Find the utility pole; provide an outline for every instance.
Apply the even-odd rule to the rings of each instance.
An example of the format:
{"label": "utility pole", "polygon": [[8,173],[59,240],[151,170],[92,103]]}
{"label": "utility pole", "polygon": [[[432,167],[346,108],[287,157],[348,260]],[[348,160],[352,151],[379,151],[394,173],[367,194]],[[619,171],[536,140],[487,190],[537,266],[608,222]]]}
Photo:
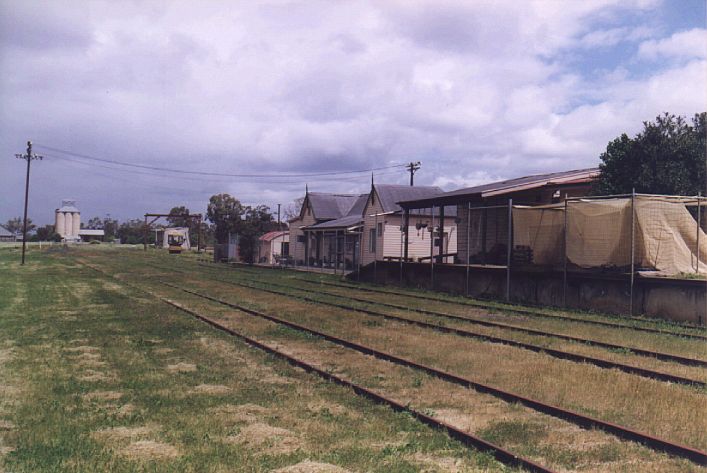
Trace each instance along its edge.
{"label": "utility pole", "polygon": [[23,233],[22,253],[21,260],[21,265],[24,265],[25,261],[25,257],[27,234],[27,223],[28,201],[28,196],[30,172],[30,165],[31,161],[37,159],[42,160],[44,156],[39,156],[32,153],[32,145],[31,141],[27,141],[27,155],[17,154],[14,156],[19,159],[23,159],[27,161],[26,180],[24,208]]}
{"label": "utility pole", "polygon": [[414,186],[414,173],[421,168],[421,164],[418,160],[417,162],[410,162],[410,163],[406,165],[406,167],[410,173],[410,186]]}

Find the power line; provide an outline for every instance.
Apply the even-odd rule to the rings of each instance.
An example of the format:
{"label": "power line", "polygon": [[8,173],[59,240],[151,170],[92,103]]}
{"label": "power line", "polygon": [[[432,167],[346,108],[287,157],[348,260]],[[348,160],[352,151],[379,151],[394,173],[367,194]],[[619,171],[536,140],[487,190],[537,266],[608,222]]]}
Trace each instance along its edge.
{"label": "power line", "polygon": [[315,173],[302,173],[292,174],[288,173],[254,174],[234,174],[217,172],[195,171],[168,168],[124,162],[82,154],[42,145],[36,145],[37,147],[51,151],[60,153],[79,158],[95,161],[130,167],[159,171],[183,174],[229,177],[258,178],[279,178],[329,176],[349,174],[366,173],[374,171],[405,167],[405,164],[398,164],[387,166],[360,170],[340,171],[335,171]]}
{"label": "power line", "polygon": [[[45,154],[45,157],[65,161],[77,165],[82,169],[89,170],[94,173],[102,176],[112,178],[108,174],[97,172],[97,168],[137,175],[142,175],[164,179],[178,179],[190,181],[221,183],[225,183],[232,182],[232,178],[224,175],[220,176],[212,176],[209,178],[198,178],[193,176],[179,175],[165,175],[164,173],[144,171],[136,169],[115,167],[108,165],[93,163],[89,163],[76,159],[68,157],[49,154]],[[368,179],[368,175],[352,176],[346,177],[309,176],[309,182],[345,182],[363,178]],[[262,180],[258,180],[257,184],[301,184],[302,178],[288,180],[288,176],[271,177],[271,179],[279,179],[274,181]],[[400,171],[389,171],[377,173],[376,176],[396,175]],[[219,180],[215,177],[223,177]],[[137,181],[126,181],[134,183]]]}

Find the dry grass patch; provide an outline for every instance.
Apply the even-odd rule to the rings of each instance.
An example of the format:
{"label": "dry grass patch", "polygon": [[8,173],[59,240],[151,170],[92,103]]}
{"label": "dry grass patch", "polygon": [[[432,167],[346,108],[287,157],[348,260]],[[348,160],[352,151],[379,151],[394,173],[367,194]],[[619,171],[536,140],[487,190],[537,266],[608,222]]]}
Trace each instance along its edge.
{"label": "dry grass patch", "polygon": [[169,459],[178,457],[180,454],[176,447],[165,443],[149,440],[141,440],[139,441],[133,442],[119,451],[120,454],[129,458],[146,460],[157,459]]}
{"label": "dry grass patch", "polygon": [[175,364],[171,364],[166,367],[166,370],[172,373],[182,373],[194,372],[198,369],[195,364],[183,362],[180,362]]}
{"label": "dry grass patch", "polygon": [[188,393],[191,394],[217,395],[222,395],[227,394],[232,390],[228,387],[223,385],[201,384],[191,389]]}
{"label": "dry grass patch", "polygon": [[264,423],[256,422],[243,427],[237,435],[225,437],[226,442],[231,443],[235,443],[249,447],[256,448],[262,453],[275,454],[281,454],[290,453],[300,448],[301,443],[292,432],[286,429],[275,427]]}
{"label": "dry grass patch", "polygon": [[254,423],[258,421],[258,419],[264,417],[268,410],[262,406],[250,403],[239,405],[232,405],[230,404],[213,408],[212,411],[220,415],[225,424],[242,423]]}
{"label": "dry grass patch", "polygon": [[120,399],[123,395],[123,393],[116,391],[93,391],[82,396],[83,399],[87,401],[110,401]]}
{"label": "dry grass patch", "polygon": [[101,382],[112,381],[115,379],[114,375],[101,372],[90,369],[87,369],[82,376],[77,377],[79,380],[87,382]]}
{"label": "dry grass patch", "polygon": [[350,473],[350,470],[345,469],[338,466],[326,463],[316,462],[305,460],[305,461],[286,467],[275,470],[272,473]]}
{"label": "dry grass patch", "polygon": [[118,426],[120,427],[115,427],[97,430],[92,435],[100,440],[113,442],[127,440],[135,440],[146,437],[152,433],[154,429],[146,426],[132,427]]}

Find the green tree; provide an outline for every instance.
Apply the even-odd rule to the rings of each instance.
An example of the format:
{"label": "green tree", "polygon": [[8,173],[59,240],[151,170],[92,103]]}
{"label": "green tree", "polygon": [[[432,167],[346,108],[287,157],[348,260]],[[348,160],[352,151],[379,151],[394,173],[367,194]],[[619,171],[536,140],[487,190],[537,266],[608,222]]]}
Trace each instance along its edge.
{"label": "green tree", "polygon": [[90,229],[103,229],[104,225],[103,220],[99,217],[94,217],[90,219],[89,219],[87,223],[85,228]]}
{"label": "green tree", "polygon": [[174,207],[169,211],[170,216],[165,219],[173,226],[178,227],[191,227],[191,219],[177,216],[176,215],[184,214],[189,215],[190,213],[189,209],[184,206],[180,206]]}
{"label": "green tree", "polygon": [[707,178],[705,147],[705,139],[707,112],[695,115],[690,125],[684,117],[665,113],[657,117],[655,122],[644,122],[644,130],[633,138],[623,134],[609,143],[605,152],[601,153],[600,177],[595,186],[595,192],[599,194],[630,194],[633,188],[639,193],[646,193],[676,195],[694,195],[707,190],[705,186]]}
{"label": "green tree", "polygon": [[61,242],[61,236],[55,232],[54,225],[46,225],[41,227],[37,228],[35,236],[32,239],[32,241],[50,241]]}
{"label": "green tree", "polygon": [[119,223],[118,220],[109,217],[103,218],[104,241],[112,241],[117,238],[118,234]]}
{"label": "green tree", "polygon": [[[140,219],[130,219],[118,226],[117,235],[121,243],[128,244],[139,244],[143,243],[144,237],[144,221]],[[147,244],[154,244],[154,232],[147,232]]]}
{"label": "green tree", "polygon": [[255,207],[246,207],[245,216],[238,228],[239,237],[239,253],[243,261],[251,264],[255,262],[258,254],[259,237],[264,233],[269,230],[273,222],[273,216],[270,212],[268,206],[260,205]]}
{"label": "green tree", "polygon": [[[23,227],[23,219],[20,217],[14,217],[16,218],[9,219],[4,226],[7,230],[17,235],[22,233]],[[29,233],[37,227],[32,222],[32,218],[27,218],[27,232]]]}
{"label": "green tree", "polygon": [[206,218],[214,224],[214,234],[215,242],[223,244],[228,242],[228,233],[237,233],[245,214],[246,208],[237,199],[226,193],[212,195],[207,206]]}

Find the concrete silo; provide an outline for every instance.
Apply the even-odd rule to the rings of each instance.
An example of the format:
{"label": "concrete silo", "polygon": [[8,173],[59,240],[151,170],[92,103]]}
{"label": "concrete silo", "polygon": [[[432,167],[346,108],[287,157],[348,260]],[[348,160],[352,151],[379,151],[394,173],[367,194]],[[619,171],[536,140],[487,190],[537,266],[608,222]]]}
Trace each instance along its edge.
{"label": "concrete silo", "polygon": [[75,200],[62,200],[62,207],[56,210],[55,230],[64,240],[79,240],[80,222],[80,212],[75,206]]}
{"label": "concrete silo", "polygon": [[65,223],[64,238],[70,238],[72,237],[73,225],[73,213],[71,212],[65,212],[64,217],[65,215]]}
{"label": "concrete silo", "polygon": [[77,211],[72,214],[72,221],[73,225],[72,236],[76,237],[78,238],[81,227],[80,224],[80,212]]}
{"label": "concrete silo", "polygon": [[59,209],[56,209],[55,214],[55,233],[56,233],[63,237],[65,232],[65,219],[64,214],[62,211],[61,213]]}

